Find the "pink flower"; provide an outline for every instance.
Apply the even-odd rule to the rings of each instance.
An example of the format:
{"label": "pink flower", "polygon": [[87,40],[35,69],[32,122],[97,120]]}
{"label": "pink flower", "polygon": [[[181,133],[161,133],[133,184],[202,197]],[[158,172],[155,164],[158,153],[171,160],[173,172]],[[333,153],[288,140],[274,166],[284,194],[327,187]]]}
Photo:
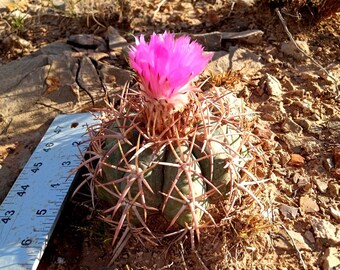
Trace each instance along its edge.
{"label": "pink flower", "polygon": [[188,36],[182,36],[176,39],[174,34],[165,32],[164,34],[152,34],[149,43],[146,43],[143,35],[136,39],[136,46],[131,48],[129,55],[130,66],[137,72],[141,85],[141,89],[150,99],[164,100],[177,107],[185,104],[188,100],[187,94],[195,89],[191,84],[192,80],[201,73],[212,57],[212,53],[203,53],[203,47],[195,41],[191,41]]}

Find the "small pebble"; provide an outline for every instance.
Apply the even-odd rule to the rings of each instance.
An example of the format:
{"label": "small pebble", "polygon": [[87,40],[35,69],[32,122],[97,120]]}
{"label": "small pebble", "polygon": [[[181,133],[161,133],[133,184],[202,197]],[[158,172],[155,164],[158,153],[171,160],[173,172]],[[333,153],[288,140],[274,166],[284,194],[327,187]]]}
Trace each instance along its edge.
{"label": "small pebble", "polygon": [[304,160],[304,159],[301,155],[297,154],[291,154],[291,158],[289,162],[288,163],[289,165],[297,167],[301,167],[303,166],[305,161]]}

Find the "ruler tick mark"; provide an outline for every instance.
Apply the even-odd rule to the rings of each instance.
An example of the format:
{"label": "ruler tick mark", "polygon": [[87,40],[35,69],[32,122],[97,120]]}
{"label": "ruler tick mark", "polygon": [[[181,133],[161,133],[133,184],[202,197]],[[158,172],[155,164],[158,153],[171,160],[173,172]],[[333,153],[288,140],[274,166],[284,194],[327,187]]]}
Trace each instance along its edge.
{"label": "ruler tick mark", "polygon": [[60,115],[54,120],[24,168],[7,196],[0,206],[0,263],[1,269],[26,269],[35,270],[38,265],[56,224],[75,175],[71,173],[79,164],[81,155],[78,151],[87,151],[89,143],[86,131],[87,127],[97,122],[92,114],[84,113],[69,115]]}

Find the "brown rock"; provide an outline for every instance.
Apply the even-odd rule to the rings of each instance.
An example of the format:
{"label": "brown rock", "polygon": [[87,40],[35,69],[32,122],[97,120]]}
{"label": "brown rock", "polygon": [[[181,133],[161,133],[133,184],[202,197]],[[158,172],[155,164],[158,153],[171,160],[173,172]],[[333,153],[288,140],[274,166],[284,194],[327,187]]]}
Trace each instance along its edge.
{"label": "brown rock", "polygon": [[118,30],[111,26],[110,25],[107,29],[106,33],[105,35],[108,41],[110,50],[114,50],[120,48],[128,46],[128,43],[126,39],[119,34]]}
{"label": "brown rock", "polygon": [[318,202],[319,206],[326,209],[327,208],[329,208],[330,200],[330,198],[326,196],[319,195],[318,198]]}
{"label": "brown rock", "polygon": [[262,37],[264,33],[263,31],[259,30],[245,30],[247,31],[235,32],[223,32],[222,35],[222,39],[229,40],[240,40],[247,43],[252,44],[257,44],[261,42],[262,41]]}
{"label": "brown rock", "polygon": [[262,139],[273,140],[276,136],[276,134],[269,129],[262,128],[256,127],[254,130],[255,135],[259,136],[258,137]]}
{"label": "brown rock", "polygon": [[[299,136],[296,134],[289,133],[285,134],[278,134],[278,137],[284,141],[284,142],[287,146],[289,151],[294,152],[298,152],[298,154],[301,150],[301,147],[305,139],[305,137]],[[290,158],[291,160],[291,155]]]}
{"label": "brown rock", "polygon": [[315,200],[311,198],[307,195],[305,196],[300,197],[300,208],[301,212],[306,213],[310,213],[317,212],[319,211],[319,207]]}
{"label": "brown rock", "polygon": [[14,152],[17,147],[17,144],[15,143],[8,143],[10,144],[0,145],[0,161],[4,160],[10,153]]}
{"label": "brown rock", "polygon": [[334,148],[333,153],[335,166],[336,168],[340,168],[340,146],[338,146]]}
{"label": "brown rock", "polygon": [[234,71],[238,71],[242,74],[246,74],[246,75],[250,76],[256,73],[263,68],[263,62],[261,57],[250,50],[245,48],[232,47],[228,50],[231,56],[232,66],[232,70]]}
{"label": "brown rock", "polygon": [[333,218],[339,223],[340,223],[340,211],[339,211],[332,207],[330,207],[330,211]]}
{"label": "brown rock", "polygon": [[335,177],[340,178],[340,168],[336,169],[335,169],[333,173]]}
{"label": "brown rock", "polygon": [[282,99],[282,86],[279,80],[273,76],[267,73],[265,75],[265,89],[268,94],[277,98]]}
{"label": "brown rock", "polygon": [[230,54],[228,52],[224,51],[215,51],[212,60],[210,63],[209,62],[206,68],[203,72],[203,76],[216,76],[220,74],[231,68]]}
{"label": "brown rock", "polygon": [[281,126],[282,131],[287,133],[292,132],[297,134],[301,134],[303,130],[303,128],[298,124],[291,119],[292,118],[287,117],[284,121]]}
{"label": "brown rock", "polygon": [[18,48],[22,49],[27,48],[33,47],[32,46],[31,42],[24,39],[15,34],[12,34],[3,39],[2,43],[3,43],[4,48],[9,49]]}
{"label": "brown rock", "polygon": [[312,183],[310,181],[310,179],[309,179],[305,177],[306,178],[301,178],[299,179],[297,184],[299,188],[304,189],[302,190],[306,192],[309,191],[312,187]]}
{"label": "brown rock", "polygon": [[302,167],[304,164],[304,159],[301,155],[297,154],[291,154],[291,158],[289,162],[288,163],[289,165],[298,167]]}
{"label": "brown rock", "polygon": [[303,78],[305,80],[312,81],[316,81],[318,80],[320,76],[317,74],[311,71],[305,71],[307,72],[303,72],[300,74],[301,78]]}
{"label": "brown rock", "polygon": [[340,269],[340,258],[338,254],[337,248],[333,247],[328,247],[330,248],[327,248],[323,256],[323,260],[322,269],[325,270],[335,270]]}
{"label": "brown rock", "polygon": [[283,114],[287,113],[281,104],[283,104],[279,102],[275,102],[278,104],[276,104],[272,101],[268,101],[261,104],[261,106],[257,109],[260,110],[262,113],[260,118],[266,121],[279,121],[283,120]]}
{"label": "brown rock", "polygon": [[290,95],[293,91],[293,94],[296,90],[296,88],[294,84],[292,83],[290,78],[286,77],[284,77],[283,82],[283,87],[290,92],[289,93]]}
{"label": "brown rock", "polygon": [[[281,44],[281,51],[285,54],[289,56],[291,56],[297,60],[302,60],[306,59],[306,56],[302,53],[299,50],[292,41],[290,41]],[[308,54],[310,53],[309,47],[306,41],[301,41],[297,40],[296,43],[302,50]]]}
{"label": "brown rock", "polygon": [[338,195],[339,197],[340,186],[339,184],[331,182],[331,183],[328,184],[329,193],[333,196],[337,197]]}
{"label": "brown rock", "polygon": [[323,219],[319,219],[315,217],[311,217],[311,224],[313,228],[315,237],[322,241],[332,245],[334,244],[336,245],[340,243],[340,230],[330,222]]}
{"label": "brown rock", "polygon": [[308,89],[312,91],[314,94],[314,95],[318,96],[322,94],[324,91],[317,82],[309,81],[308,84]]}
{"label": "brown rock", "polygon": [[77,81],[79,85],[89,93],[96,95],[96,92],[98,92],[102,90],[102,86],[97,72],[95,67],[90,59],[90,58],[85,56],[81,59],[80,63],[80,67],[77,76]]}
{"label": "brown rock", "polygon": [[313,178],[313,181],[316,185],[318,189],[321,193],[325,193],[328,187],[328,183],[317,178]]}
{"label": "brown rock", "polygon": [[304,234],[305,239],[307,239],[310,243],[314,243],[316,242],[314,236],[312,232],[308,230],[308,232],[307,230]]}
{"label": "brown rock", "polygon": [[298,208],[290,206],[285,204],[281,204],[279,207],[279,209],[282,215],[287,218],[291,219],[295,219],[298,214]]}
{"label": "brown rock", "polygon": [[77,35],[73,35],[69,36],[68,40],[68,44],[69,43],[73,45],[87,48],[91,48],[94,49],[99,47],[100,46],[106,46],[106,44],[105,40],[101,37],[91,34],[75,34]]}
{"label": "brown rock", "polygon": [[210,33],[196,34],[190,35],[192,39],[196,40],[198,42],[203,45],[206,50],[211,51],[221,48],[222,34],[223,33],[217,32],[212,32]]}
{"label": "brown rock", "polygon": [[306,153],[308,153],[308,155],[318,154],[320,150],[319,150],[321,146],[321,142],[313,137],[304,137],[304,141],[303,141],[301,146]]}
{"label": "brown rock", "polygon": [[311,124],[309,120],[302,118],[298,119],[294,119],[295,122],[305,130],[308,131],[309,127],[310,129]]}
{"label": "brown rock", "polygon": [[123,69],[110,65],[105,64],[101,64],[99,67],[99,74],[102,79],[103,84],[105,88],[109,95],[118,91],[121,91],[125,84],[132,80],[133,76],[132,72],[128,70]]}
{"label": "brown rock", "polygon": [[[293,239],[296,246],[299,250],[311,251],[311,248],[307,243],[304,237],[299,233],[291,230],[287,230],[287,232],[284,232],[280,233],[281,237],[274,238],[274,246],[279,249],[288,251],[290,250],[294,250],[294,246],[292,244],[291,238]],[[287,233],[288,231],[289,235],[288,237]]]}

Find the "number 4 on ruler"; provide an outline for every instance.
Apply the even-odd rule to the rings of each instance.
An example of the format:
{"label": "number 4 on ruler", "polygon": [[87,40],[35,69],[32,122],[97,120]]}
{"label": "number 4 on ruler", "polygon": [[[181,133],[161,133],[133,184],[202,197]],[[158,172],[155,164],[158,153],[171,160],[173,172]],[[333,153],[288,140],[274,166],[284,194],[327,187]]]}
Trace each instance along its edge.
{"label": "number 4 on ruler", "polygon": [[19,176],[5,199],[0,206],[0,269],[13,270],[18,270],[22,269],[33,270],[37,268],[47,244],[62,210],[62,206],[72,183],[73,178],[69,176],[70,172],[78,166],[80,162],[79,157],[79,146],[82,145],[82,151],[85,151],[89,144],[86,130],[87,126],[92,125],[98,122],[92,114],[86,113],[81,114],[61,115],[54,120]]}

